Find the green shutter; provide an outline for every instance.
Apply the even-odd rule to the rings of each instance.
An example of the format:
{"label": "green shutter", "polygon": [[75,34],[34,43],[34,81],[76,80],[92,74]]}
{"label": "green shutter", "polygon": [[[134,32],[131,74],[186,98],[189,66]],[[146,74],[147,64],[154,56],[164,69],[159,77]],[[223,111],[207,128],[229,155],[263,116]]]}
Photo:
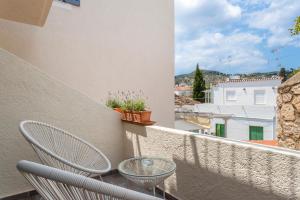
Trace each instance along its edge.
{"label": "green shutter", "polygon": [[225,137],[225,125],[223,124],[216,124],[216,136],[223,137]]}
{"label": "green shutter", "polygon": [[263,127],[255,126],[250,126],[249,129],[249,139],[252,140],[264,140],[264,138]]}
{"label": "green shutter", "polygon": [[263,131],[263,127],[257,127],[257,139],[260,140],[264,140],[263,133],[264,135]]}

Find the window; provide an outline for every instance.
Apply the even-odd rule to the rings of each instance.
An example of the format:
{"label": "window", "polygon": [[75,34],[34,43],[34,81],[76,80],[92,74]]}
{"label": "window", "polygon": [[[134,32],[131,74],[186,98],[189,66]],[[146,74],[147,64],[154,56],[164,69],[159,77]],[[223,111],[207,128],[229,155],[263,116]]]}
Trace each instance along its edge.
{"label": "window", "polygon": [[254,103],[257,105],[265,104],[265,91],[263,90],[257,90],[255,91],[254,92]]}
{"label": "window", "polygon": [[236,91],[232,90],[228,91],[226,91],[226,100],[229,101],[236,101]]}
{"label": "window", "polygon": [[80,0],[58,0],[60,1],[71,4],[76,6],[80,6]]}
{"label": "window", "polygon": [[216,124],[216,136],[221,137],[225,137],[225,125],[223,124]]}
{"label": "window", "polygon": [[249,129],[249,139],[252,140],[264,140],[264,134],[263,127],[257,126],[250,126]]}

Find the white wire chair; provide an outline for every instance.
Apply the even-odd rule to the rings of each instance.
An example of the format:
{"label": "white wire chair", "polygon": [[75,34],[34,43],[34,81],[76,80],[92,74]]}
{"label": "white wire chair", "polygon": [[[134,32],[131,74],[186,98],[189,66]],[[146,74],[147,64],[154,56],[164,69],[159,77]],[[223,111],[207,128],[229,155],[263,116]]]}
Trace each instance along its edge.
{"label": "white wire chair", "polygon": [[44,199],[49,200],[107,200],[161,200],[159,198],[116,186],[87,177],[51,167],[39,164],[32,162],[23,160],[18,162],[17,168],[21,173],[30,183]]}
{"label": "white wire chair", "polygon": [[111,163],[103,153],[92,145],[85,141],[63,130],[50,125],[45,123],[34,121],[27,120],[21,122],[19,127],[20,131],[25,138],[31,145],[39,157],[43,164],[55,167],[60,169],[65,170],[86,176],[99,175],[101,179],[101,175],[111,170]]}

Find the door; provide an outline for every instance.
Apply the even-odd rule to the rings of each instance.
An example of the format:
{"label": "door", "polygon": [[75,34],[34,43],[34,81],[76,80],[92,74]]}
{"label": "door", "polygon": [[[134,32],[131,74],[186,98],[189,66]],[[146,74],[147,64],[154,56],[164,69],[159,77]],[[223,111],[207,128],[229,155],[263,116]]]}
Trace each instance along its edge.
{"label": "door", "polygon": [[252,140],[263,140],[264,138],[263,127],[255,126],[250,126],[249,129],[249,139]]}
{"label": "door", "polygon": [[223,137],[225,137],[225,125],[223,124],[216,124],[216,136]]}

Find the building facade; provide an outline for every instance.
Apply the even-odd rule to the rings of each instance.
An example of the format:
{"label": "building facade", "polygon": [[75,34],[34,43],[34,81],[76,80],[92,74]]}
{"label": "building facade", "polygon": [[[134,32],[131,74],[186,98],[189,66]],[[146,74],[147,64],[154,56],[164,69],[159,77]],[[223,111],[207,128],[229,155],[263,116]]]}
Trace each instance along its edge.
{"label": "building facade", "polygon": [[230,80],[225,82],[220,83],[212,88],[213,104],[218,105],[247,105],[270,106],[276,106],[277,88],[281,83],[281,79],[278,77],[274,78],[258,79],[247,80],[239,79]]}
{"label": "building facade", "polygon": [[210,127],[210,134],[222,137],[239,140],[274,140],[276,137],[276,105],[277,89],[281,82],[281,78],[273,77],[275,78],[263,79],[253,79],[249,80],[237,79],[227,81],[219,84],[212,88],[211,92],[213,97],[213,103],[209,104],[199,104],[195,106],[193,112],[200,113],[210,113],[211,126]]}

